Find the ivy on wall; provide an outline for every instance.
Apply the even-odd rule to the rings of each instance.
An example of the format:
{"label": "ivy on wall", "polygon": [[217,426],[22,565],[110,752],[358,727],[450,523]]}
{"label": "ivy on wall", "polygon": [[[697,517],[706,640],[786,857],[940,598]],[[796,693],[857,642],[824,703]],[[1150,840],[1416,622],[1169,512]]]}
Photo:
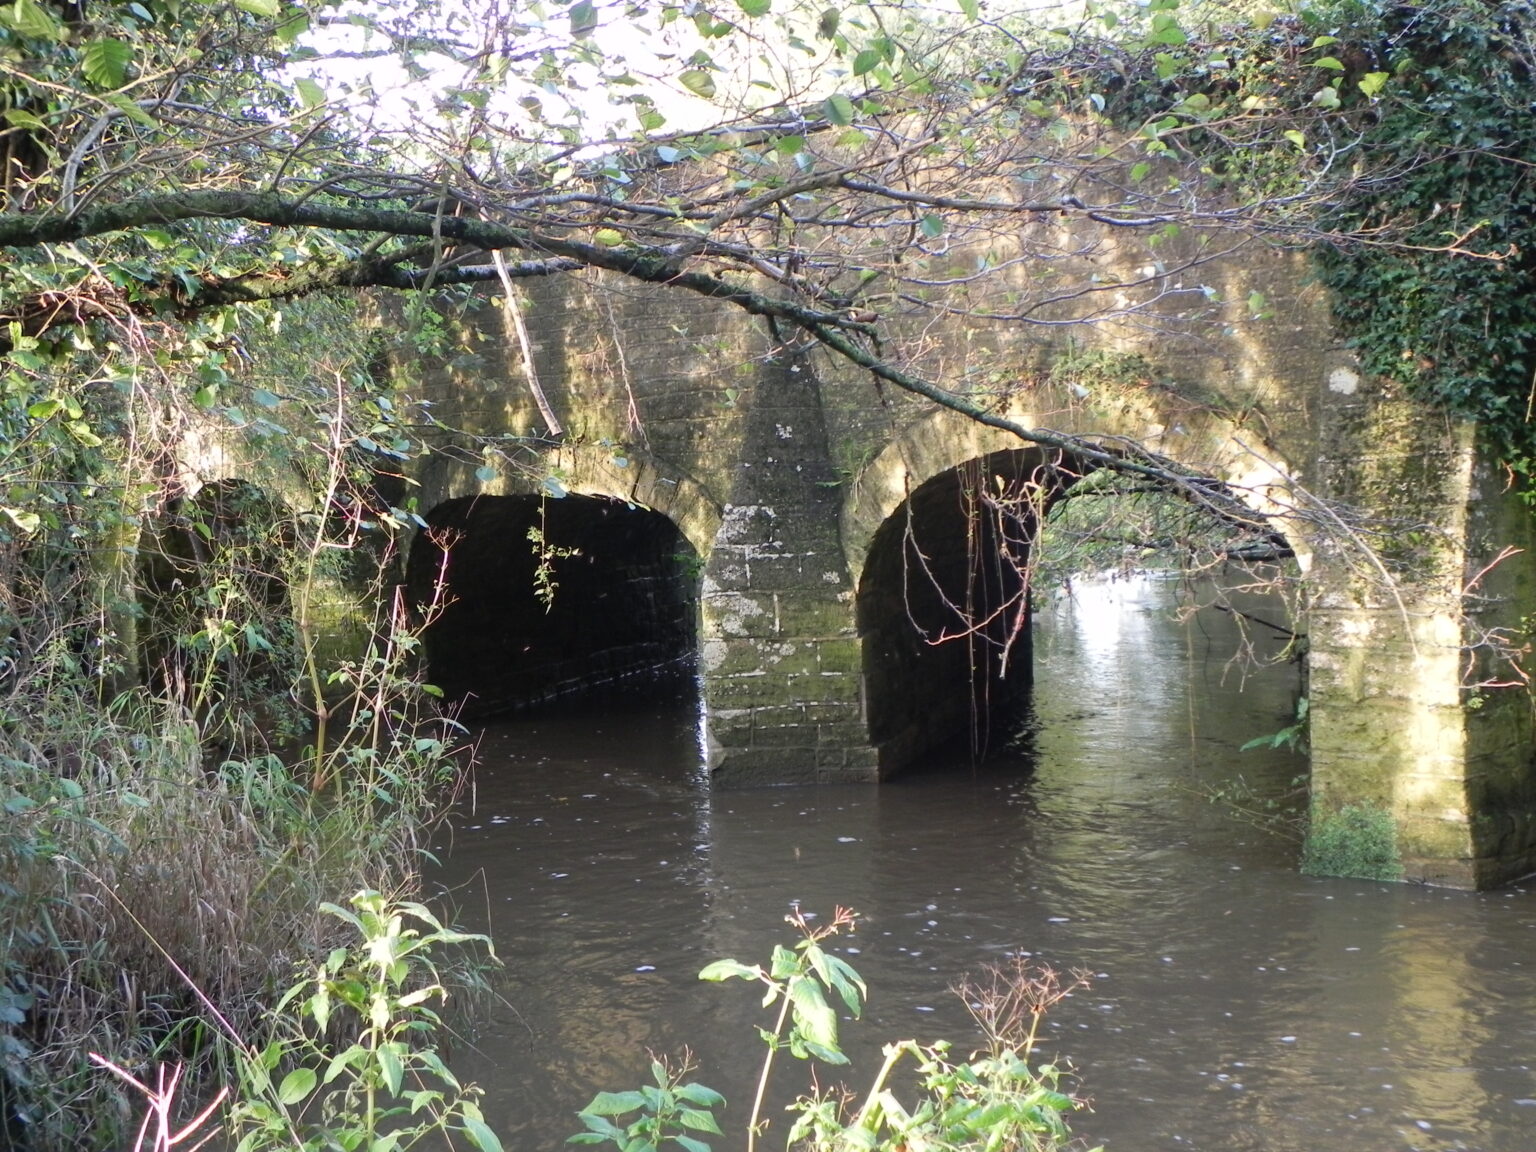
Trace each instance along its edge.
{"label": "ivy on wall", "polygon": [[[1144,189],[1166,179],[1172,191],[1196,169],[1208,186],[1228,189],[1231,203],[1264,205],[1255,227],[1285,242],[1312,241],[1320,277],[1333,293],[1337,318],[1368,372],[1401,385],[1409,394],[1480,423],[1507,463],[1525,473],[1536,472],[1536,102],[1536,4],[1529,0],[1430,0],[1426,3],[1368,3],[1361,0],[1318,0],[1279,16],[1244,5],[1191,6],[1178,0],[1147,0],[1156,25],[1141,40],[1098,41],[1061,72],[1051,91],[1058,101],[1081,95],[1113,125],[1139,139],[1143,160],[1128,165],[1128,180]],[[1110,29],[1120,21],[1104,2],[1091,8]]]}
{"label": "ivy on wall", "polygon": [[[1368,371],[1403,383],[1414,395],[1481,422],[1510,465],[1529,474],[1536,465],[1536,427],[1531,424],[1536,345],[1536,81],[1531,72],[1536,43],[1536,8],[1529,3],[1471,4],[1457,2],[1388,8],[1371,37],[1394,81],[1366,135],[1368,173],[1350,187],[1335,225],[1367,239],[1318,251],[1323,280],[1334,290],[1337,313]],[[1375,247],[1368,240],[1377,231],[1394,236],[1392,246]]]}

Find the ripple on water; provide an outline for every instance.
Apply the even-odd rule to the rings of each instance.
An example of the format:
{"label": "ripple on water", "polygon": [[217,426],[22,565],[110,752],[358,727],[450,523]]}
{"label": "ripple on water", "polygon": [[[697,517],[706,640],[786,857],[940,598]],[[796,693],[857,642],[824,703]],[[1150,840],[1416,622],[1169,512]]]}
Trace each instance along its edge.
{"label": "ripple on water", "polygon": [[487,917],[507,966],[505,997],[453,1063],[488,1089],[488,1112],[513,1147],[552,1148],[576,1128],[571,1115],[599,1088],[626,1088],[645,1078],[646,1051],[695,1050],[702,1080],[725,1091],[741,1118],[754,1072],[757,998],[742,986],[699,986],[693,976],[709,958],[763,958],[791,899],[814,911],[848,903],[865,916],[857,935],[839,945],[868,979],[872,998],[864,1021],[845,1027],[850,1048],[870,1066],[882,1042],[901,1035],[969,1041],[965,1008],[944,990],[964,972],[1014,953],[1096,973],[1092,987],[1055,1010],[1044,1048],[1069,1056],[1095,1108],[1075,1129],[1113,1149],[1395,1152],[1527,1148],[1536,1107],[1535,965],[1536,897],[1524,890],[1479,895],[1297,876],[1291,848],[1233,819],[1205,797],[1240,770],[1261,795],[1280,795],[1301,766],[1285,753],[1236,753],[1243,742],[1282,723],[1294,707],[1294,671],[1237,678],[1224,669],[1234,641],[1227,616],[1173,622],[1165,588],[1127,585],[1048,609],[1037,623],[1033,753],[980,766],[935,756],[920,772],[881,788],[789,788],[709,794],[700,787],[693,702],[521,720],[485,730],[476,815],[459,822],[439,881],[455,888],[466,918]]}

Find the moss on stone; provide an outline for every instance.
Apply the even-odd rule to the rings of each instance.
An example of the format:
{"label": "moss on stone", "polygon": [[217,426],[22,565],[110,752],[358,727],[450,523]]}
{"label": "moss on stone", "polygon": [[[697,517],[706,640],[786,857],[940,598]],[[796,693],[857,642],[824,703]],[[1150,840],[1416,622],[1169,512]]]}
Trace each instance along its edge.
{"label": "moss on stone", "polygon": [[1391,813],[1384,808],[1361,805],[1350,805],[1331,811],[1314,806],[1309,829],[1303,849],[1302,871],[1309,875],[1339,876],[1392,881],[1401,880],[1403,871],[1396,838],[1396,823]]}

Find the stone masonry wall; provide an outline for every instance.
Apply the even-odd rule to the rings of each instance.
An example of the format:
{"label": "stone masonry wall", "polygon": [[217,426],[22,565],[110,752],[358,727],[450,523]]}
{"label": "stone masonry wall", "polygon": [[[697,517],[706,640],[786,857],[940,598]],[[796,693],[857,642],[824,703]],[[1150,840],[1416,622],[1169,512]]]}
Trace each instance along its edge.
{"label": "stone masonry wall", "polygon": [[[886,315],[887,349],[928,377],[1033,426],[1129,438],[1245,487],[1312,569],[1313,781],[1320,805],[1382,807],[1394,816],[1409,873],[1440,882],[1482,885],[1536,861],[1529,701],[1521,688],[1466,689],[1482,678],[1477,636],[1495,628],[1523,643],[1523,617],[1536,608],[1536,571],[1528,554],[1496,564],[1466,601],[1467,586],[1506,544],[1528,541],[1529,516],[1488,466],[1472,434],[1360,377],[1301,256],[1250,244],[1170,280],[1167,304],[1129,320],[1073,329],[909,310]],[[443,453],[429,459],[417,479],[423,511],[449,498],[528,491],[550,469],[574,492],[619,496],[670,516],[704,560],[701,650],[713,770],[722,784],[876,779],[881,771],[869,734],[863,651],[855,626],[857,592],[876,532],[914,490],[945,470],[1018,443],[887,388],[819,351],[781,347],[761,322],[707,300],[590,274],[519,285],[539,378],[565,434],[547,438],[503,310],[489,301],[462,319],[476,353],[447,364],[401,366],[444,424],[498,437],[535,467],[524,475],[492,455]],[[1191,235],[1149,250],[1138,237],[1100,246],[1093,265],[1106,281],[1152,275],[1228,241]],[[1419,527],[1377,540],[1398,572],[1392,586],[1323,501],[1339,501]],[[1110,381],[1060,372],[1090,348],[1145,357],[1145,379]],[[1191,319],[1184,303],[1196,292],[1210,303]],[[486,462],[502,470],[490,483],[475,476]]]}

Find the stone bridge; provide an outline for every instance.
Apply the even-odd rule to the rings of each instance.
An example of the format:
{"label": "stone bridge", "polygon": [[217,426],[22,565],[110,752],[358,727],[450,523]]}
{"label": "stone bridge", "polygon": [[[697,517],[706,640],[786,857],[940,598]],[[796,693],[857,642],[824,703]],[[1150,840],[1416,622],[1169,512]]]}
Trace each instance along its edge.
{"label": "stone bridge", "polygon": [[[485,709],[655,669],[697,653],[712,772],[717,783],[876,782],[969,722],[975,698],[1014,692],[1029,676],[1028,649],[1015,647],[1007,677],[986,639],[930,644],[955,618],[942,596],[967,596],[980,617],[1020,595],[1017,574],[987,564],[990,542],[964,510],[976,487],[1024,478],[1050,462],[1042,449],[890,389],[820,351],[779,344],[761,320],[695,297],[590,274],[518,287],[525,340],[500,301],[487,300],[460,321],[475,354],[448,364],[398,366],[446,426],[542,446],[534,468],[508,468],[497,455],[434,453],[415,475],[417,504],[434,529],[413,544],[408,583],[420,603],[441,578],[452,600],[428,633],[432,676],[451,693]],[[1265,251],[1201,268],[1210,299],[1226,301],[1194,324],[1170,313],[1093,327],[1005,327],[961,319],[901,319],[921,372],[1019,422],[1112,444],[1125,437],[1230,483],[1289,542],[1305,571],[1314,819],[1356,807],[1391,813],[1409,879],[1487,887],[1536,868],[1536,802],[1530,698],[1496,643],[1521,648],[1536,600],[1529,517],[1471,428],[1415,404],[1388,381],[1362,378],[1299,254]],[[1135,382],[1051,370],[1085,347],[1144,356],[1153,372]],[[1411,525],[1367,551],[1361,538],[1372,515]]]}
{"label": "stone bridge", "polygon": [[[473,353],[451,362],[396,366],[443,424],[482,437],[515,438],[525,467],[483,450],[433,453],[413,477],[417,506],[433,527],[413,544],[407,581],[418,603],[440,582],[450,600],[428,634],[432,678],[483,711],[663,668],[695,655],[703,687],[710,769],[718,784],[879,782],[936,741],[965,730],[976,698],[1011,693],[1029,677],[1026,629],[1006,677],[987,638],[930,644],[954,619],[942,596],[968,597],[977,616],[1017,601],[1018,576],[986,561],[997,545],[964,509],[980,486],[1012,483],[1053,462],[1042,449],[885,387],[822,352],[778,343],[761,320],[693,296],[594,274],[520,285],[517,300],[528,335],[520,340],[502,301],[486,300],[458,321]],[[1389,382],[1361,378],[1300,255],[1254,249],[1199,270],[1214,306],[1196,322],[1154,310],[1120,326],[1005,326],[956,317],[898,317],[906,352],[925,375],[1021,423],[1115,444],[1124,437],[1228,482],[1289,542],[1305,572],[1314,819],[1353,807],[1391,813],[1408,878],[1487,887],[1536,868],[1532,701],[1500,652],[1525,644],[1525,614],[1536,610],[1529,516],[1469,427],[1411,402]],[[1088,348],[1144,357],[1150,372],[1132,380],[1060,372],[1061,358]],[[1413,527],[1364,549],[1371,516]]]}

